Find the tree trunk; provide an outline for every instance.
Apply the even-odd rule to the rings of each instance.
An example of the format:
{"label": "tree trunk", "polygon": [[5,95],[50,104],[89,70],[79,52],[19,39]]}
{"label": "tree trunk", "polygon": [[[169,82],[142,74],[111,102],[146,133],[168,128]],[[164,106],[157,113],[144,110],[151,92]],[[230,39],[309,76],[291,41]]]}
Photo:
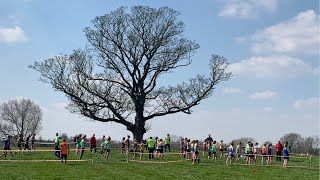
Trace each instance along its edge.
{"label": "tree trunk", "polygon": [[143,136],[146,131],[144,130],[146,129],[140,129],[140,130],[136,128],[135,128],[130,131],[133,133],[134,139],[135,139],[140,142],[143,140]]}
{"label": "tree trunk", "polygon": [[139,141],[143,140],[143,136],[145,132],[146,134],[145,124],[145,120],[143,118],[136,116],[135,120],[135,124],[127,129],[130,131],[131,131],[134,137],[137,141]]}
{"label": "tree trunk", "polygon": [[[135,103],[136,109],[135,107],[136,114],[135,119],[135,123],[129,130],[133,133],[134,139],[138,140],[136,141],[141,141],[143,140],[143,136],[146,131],[145,126],[145,121],[146,121],[143,115],[144,109],[145,96],[144,95],[140,95],[140,96],[136,98]],[[144,88],[139,88],[142,89]]]}

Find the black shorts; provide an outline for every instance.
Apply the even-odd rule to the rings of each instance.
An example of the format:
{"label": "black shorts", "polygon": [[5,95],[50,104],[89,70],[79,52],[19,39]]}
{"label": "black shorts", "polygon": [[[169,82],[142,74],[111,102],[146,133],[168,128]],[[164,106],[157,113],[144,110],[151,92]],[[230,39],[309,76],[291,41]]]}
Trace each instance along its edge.
{"label": "black shorts", "polygon": [[110,149],[104,149],[105,152],[110,152]]}
{"label": "black shorts", "polygon": [[163,153],[163,149],[157,149],[157,152],[162,153]]}
{"label": "black shorts", "polygon": [[4,147],[4,150],[11,150],[11,148],[9,147]]}
{"label": "black shorts", "polygon": [[22,147],[22,144],[20,144],[16,145],[20,148]]}
{"label": "black shorts", "polygon": [[68,155],[66,154],[61,154],[61,159],[65,159],[66,160]]}
{"label": "black shorts", "polygon": [[199,153],[199,151],[195,151],[195,155],[198,155]]}
{"label": "black shorts", "polygon": [[289,156],[284,156],[284,160],[285,159],[289,160]]}
{"label": "black shorts", "polygon": [[90,149],[95,149],[96,147],[96,145],[92,145],[91,144]]}

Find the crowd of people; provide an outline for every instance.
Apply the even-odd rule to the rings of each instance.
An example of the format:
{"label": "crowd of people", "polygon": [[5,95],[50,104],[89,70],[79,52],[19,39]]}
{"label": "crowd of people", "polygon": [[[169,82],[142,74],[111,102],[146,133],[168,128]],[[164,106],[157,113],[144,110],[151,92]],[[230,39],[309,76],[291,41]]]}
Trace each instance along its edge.
{"label": "crowd of people", "polygon": [[[284,168],[288,165],[289,153],[289,145],[286,141],[283,145],[280,140],[274,147],[271,143],[267,144],[264,144],[260,147],[255,143],[248,141],[245,147],[240,141],[237,145],[231,142],[228,146],[222,140],[218,142],[212,138],[210,134],[201,144],[198,140],[191,140],[187,138],[182,138],[180,142],[180,153],[183,159],[184,158],[192,161],[192,164],[200,163],[199,153],[202,148],[202,157],[207,156],[208,159],[217,160],[217,157],[222,158],[226,158],[226,164],[229,165],[234,161],[239,162],[241,158],[245,159],[246,164],[252,164],[257,162],[258,158],[258,154],[260,151],[261,163],[264,164],[271,165],[273,156],[275,149],[276,155],[276,161],[281,161],[281,156],[284,159],[283,164]],[[148,154],[149,161],[156,158],[162,160],[166,151],[171,152],[171,139],[168,133],[164,139],[156,137],[155,138],[151,137],[148,139],[140,141],[136,139],[131,140],[129,134],[127,137],[123,137],[120,146],[120,152],[128,158],[132,153],[132,160],[136,160],[138,154],[140,162],[142,159],[144,154]],[[73,142],[67,142],[67,140],[60,137],[57,132],[54,142],[54,155],[63,162],[66,163],[68,155],[70,151],[69,143],[74,144],[75,150],[75,154],[79,155],[79,159],[83,158],[87,142],[86,143],[87,138],[86,135],[79,134],[74,137]],[[24,141],[21,134],[17,139],[17,144],[18,150],[14,153],[18,153],[23,150],[28,150],[35,149],[34,142],[35,144],[35,134],[31,135],[28,135]],[[108,160],[111,150],[111,137],[103,135],[100,141],[100,154],[104,154],[104,159]],[[4,151],[0,156],[6,158],[9,151],[12,157],[14,156],[10,148],[12,136],[9,136],[3,140]],[[94,133],[90,138],[90,153],[97,153],[97,140]],[[31,145],[29,148],[29,141]]]}
{"label": "crowd of people", "polygon": [[[34,146],[35,140],[36,133],[31,135],[30,134],[26,136],[25,140],[23,139],[23,135],[21,134],[19,134],[17,140],[17,145],[18,151],[15,152],[15,154],[19,153],[23,150],[30,150],[35,149],[35,144]],[[4,157],[6,159],[8,153],[9,151],[12,157],[14,156],[11,150],[11,143],[12,145],[11,139],[14,138],[10,135],[8,135],[8,137],[3,139],[2,141],[3,145],[4,152],[0,156],[0,157]],[[32,145],[30,146],[29,147],[29,142]]]}
{"label": "crowd of people", "polygon": [[[261,152],[261,163],[263,164],[272,165],[273,152],[275,149],[276,155],[276,161],[280,161],[282,156],[284,160],[283,163],[283,167],[287,167],[289,158],[289,143],[285,141],[284,146],[280,140],[273,148],[272,142],[268,144],[264,143],[260,148],[257,143],[250,142],[249,140],[245,146],[243,146],[240,141],[236,146],[232,141],[230,145],[224,144],[222,139],[219,143],[211,138],[210,133],[202,145],[203,155],[204,157],[207,152],[209,160],[212,156],[213,161],[217,159],[217,153],[219,153],[221,158],[225,155],[227,157],[226,164],[229,166],[234,158],[237,163],[243,157],[245,160],[246,164],[256,163],[258,159],[258,153]],[[187,143],[187,149],[189,140],[185,139],[181,139],[181,149],[184,149],[183,144]],[[185,150],[182,154],[186,153]],[[219,148],[219,152],[218,151]]]}

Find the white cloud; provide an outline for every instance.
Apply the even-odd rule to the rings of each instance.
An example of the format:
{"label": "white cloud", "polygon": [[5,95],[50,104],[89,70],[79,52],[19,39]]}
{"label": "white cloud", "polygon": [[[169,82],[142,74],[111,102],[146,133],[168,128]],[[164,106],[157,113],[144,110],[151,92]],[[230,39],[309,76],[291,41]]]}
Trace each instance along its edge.
{"label": "white cloud", "polygon": [[219,13],[219,16],[239,17],[244,18],[251,18],[259,16],[259,13],[261,13],[261,11],[269,11],[274,12],[277,8],[278,0],[267,0],[269,1],[261,0],[231,0],[233,1],[229,1]]}
{"label": "white cloud", "polygon": [[250,99],[255,100],[263,100],[268,99],[277,95],[277,93],[269,90],[265,90],[267,91],[256,92],[249,96]]}
{"label": "white cloud", "polygon": [[293,105],[293,108],[298,110],[303,109],[318,109],[319,111],[319,104],[320,98],[318,97],[311,97],[311,98],[299,100],[295,101]]}
{"label": "white cloud", "polygon": [[287,56],[282,56],[276,55],[278,56],[254,56],[248,59],[242,60],[238,63],[230,64],[229,69],[233,74],[238,75],[245,75],[254,76],[258,78],[287,78],[300,76],[305,75],[318,75],[319,69],[313,67],[305,63],[301,60]]}
{"label": "white cloud", "polygon": [[252,44],[251,48],[253,52],[258,53],[267,53],[271,52],[280,53],[308,53],[310,54],[319,53],[319,15],[315,11],[311,10],[306,10],[308,11],[301,12],[296,16],[289,20],[288,21],[271,26],[261,31],[254,33],[250,38]]}
{"label": "white cloud", "polygon": [[4,28],[0,27],[0,42],[3,42],[9,44],[14,43],[27,41],[29,39],[26,36],[24,31],[19,26],[15,26],[12,28]]}
{"label": "white cloud", "polygon": [[224,88],[223,92],[229,94],[238,94],[242,93],[242,90],[238,88],[226,87],[228,88]]}

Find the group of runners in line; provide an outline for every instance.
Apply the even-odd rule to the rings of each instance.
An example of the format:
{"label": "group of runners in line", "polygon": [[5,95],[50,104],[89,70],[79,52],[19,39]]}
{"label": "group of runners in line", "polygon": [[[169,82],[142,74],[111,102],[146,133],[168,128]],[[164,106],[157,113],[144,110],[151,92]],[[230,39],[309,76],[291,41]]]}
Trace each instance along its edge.
{"label": "group of runners in line", "polygon": [[[216,160],[219,152],[219,158],[226,157],[226,163],[227,165],[231,164],[234,158],[237,163],[243,156],[247,164],[257,163],[258,152],[260,151],[262,159],[261,160],[262,164],[271,165],[273,156],[273,144],[264,144],[260,147],[258,147],[258,143],[253,144],[250,140],[245,146],[242,146],[241,142],[234,147],[233,142],[228,146],[221,140],[219,143],[212,138],[210,134],[209,134],[202,144],[203,157],[207,154],[208,159]],[[125,154],[128,158],[130,152],[132,155],[132,160],[136,160],[136,156],[139,155],[140,162],[147,149],[150,161],[154,159],[154,158],[163,159],[164,151],[168,151],[171,152],[170,145],[170,136],[168,133],[167,136],[163,139],[157,137],[155,138],[151,137],[146,140],[139,141],[135,139],[131,142],[129,134],[126,138],[123,136],[121,143],[121,154]],[[180,142],[180,152],[183,158],[192,160],[192,164],[198,163],[200,162],[199,153],[201,146],[198,140],[191,140],[187,138],[182,138]],[[54,155],[66,164],[68,155],[70,152],[69,144],[66,140],[61,138],[57,132],[54,143]],[[284,145],[279,141],[275,146],[276,156],[276,161],[281,161],[282,152],[284,159],[283,165],[285,168],[288,164],[289,154],[289,146],[287,141]],[[80,135],[75,136],[72,144],[75,146],[75,153],[79,155],[79,159],[82,159],[85,151],[86,143],[86,135]],[[21,135],[20,135],[17,141],[18,150],[14,153],[21,152],[23,143],[24,143],[24,150],[29,150],[34,149],[35,135],[27,136],[24,142]],[[103,135],[100,142],[100,153],[103,154],[106,161],[109,157],[111,149],[110,146],[111,142],[111,138]],[[6,158],[9,151],[13,157],[13,155],[10,147],[11,145],[11,136],[3,140],[4,148],[4,152],[0,157]],[[90,139],[90,153],[97,153],[97,140],[94,133]],[[29,148],[29,140],[31,143],[31,148]]]}
{"label": "group of runners in line", "polygon": [[[29,135],[28,134],[24,140],[22,134],[19,134],[17,140],[17,144],[18,150],[14,152],[15,154],[19,153],[23,150],[30,150],[35,149],[35,138],[36,134]],[[5,160],[9,151],[12,157],[14,156],[12,151],[11,150],[11,146],[12,142],[11,141],[12,137],[10,134],[8,137],[2,140],[4,152],[1,155],[0,153],[0,157],[4,157]]]}
{"label": "group of runners in line", "polygon": [[[271,165],[272,161],[274,148],[276,152],[276,160],[281,162],[282,152],[283,154],[283,167],[288,166],[289,154],[289,146],[288,142],[284,142],[284,146],[280,140],[273,148],[272,143],[264,144],[259,148],[258,143],[253,143],[249,140],[246,145],[242,146],[241,142],[238,143],[235,148],[233,143],[231,142],[229,146],[223,144],[223,140],[221,140],[218,145],[217,141],[213,140],[210,134],[208,136],[202,144],[203,155],[204,157],[207,152],[209,160],[212,156],[213,161],[217,159],[218,148],[219,149],[220,157],[221,158],[225,156],[227,157],[226,164],[229,165],[232,163],[232,159],[236,159],[237,163],[243,156],[247,164],[257,163],[258,152],[262,153],[261,154],[261,163],[264,164]],[[181,145],[182,154],[190,152],[187,148],[192,146],[189,143],[191,139],[184,138],[186,139],[181,139],[180,145]]]}

